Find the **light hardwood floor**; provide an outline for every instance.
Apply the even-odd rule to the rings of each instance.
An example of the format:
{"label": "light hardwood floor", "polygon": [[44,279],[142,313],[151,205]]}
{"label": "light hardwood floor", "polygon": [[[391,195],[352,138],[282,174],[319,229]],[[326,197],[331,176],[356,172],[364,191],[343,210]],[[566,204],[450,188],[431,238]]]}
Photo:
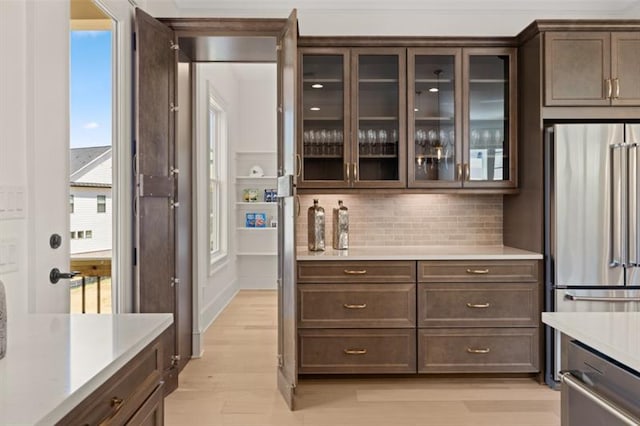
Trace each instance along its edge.
{"label": "light hardwood floor", "polygon": [[190,361],[180,376],[179,388],[165,400],[165,423],[170,426],[195,425],[290,426],[470,426],[560,426],[560,412],[559,393],[528,379],[451,379],[416,377],[402,378],[346,379],[324,379],[302,380],[296,390],[298,410],[290,412],[279,395],[276,386],[276,293],[272,291],[241,291],[205,334],[204,357]]}

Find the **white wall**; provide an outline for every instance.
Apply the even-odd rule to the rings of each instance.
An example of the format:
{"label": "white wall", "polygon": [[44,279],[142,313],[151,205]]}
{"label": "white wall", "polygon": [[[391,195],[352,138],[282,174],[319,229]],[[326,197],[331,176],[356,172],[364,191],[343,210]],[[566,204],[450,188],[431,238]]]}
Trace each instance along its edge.
{"label": "white wall", "polygon": [[[74,212],[70,214],[70,232],[76,232],[76,239],[70,239],[70,253],[72,254],[112,249],[112,205],[111,188],[89,187],[82,187],[72,186],[70,192],[74,197]],[[97,195],[104,195],[106,198],[106,211],[103,213],[97,213]],[[85,231],[85,238],[81,239],[77,238],[77,231]],[[92,234],[92,238],[86,238],[86,230],[90,230]]]}
{"label": "white wall", "polygon": [[[26,39],[25,35],[26,19],[26,4],[22,1],[0,1],[0,40],[11,40],[11,43],[4,43],[5,57],[0,66],[0,159],[0,186],[27,187],[26,104]],[[12,315],[24,313],[28,310],[28,300],[27,282],[29,275],[27,264],[27,223],[25,218],[0,221],[0,240],[12,240],[20,243],[17,247],[17,271],[6,273],[0,273],[0,278],[6,286],[9,321]]]}
{"label": "white wall", "polygon": [[[196,279],[194,284],[193,355],[199,356],[203,349],[201,340],[203,333],[232,298],[238,290],[235,251],[235,241],[230,237],[227,257],[211,265],[209,258],[208,210],[207,201],[207,137],[208,93],[211,88],[216,94],[227,114],[228,128],[228,138],[230,149],[239,139],[243,122],[238,108],[240,96],[239,83],[230,64],[196,64],[195,69],[195,95],[194,100],[196,151],[194,158],[194,171],[196,178],[194,202],[196,245],[194,252],[196,259]],[[228,173],[226,178],[228,186],[233,184],[231,176],[235,176],[229,148],[227,152]],[[227,212],[229,219],[228,226],[229,230],[235,229],[235,221],[232,213],[233,203],[229,200]],[[233,188],[229,187],[229,194]]]}
{"label": "white wall", "polygon": [[[248,124],[241,127],[240,139],[233,146],[236,156],[236,166],[243,169],[237,171],[237,175],[247,175],[252,164],[258,164],[264,169],[265,175],[276,176],[277,122],[276,104],[277,100],[277,64],[235,64],[235,73],[241,81],[239,106],[243,119]],[[240,289],[277,289],[277,256],[238,256],[238,283]],[[277,252],[277,230],[261,231],[242,230],[235,232],[240,250],[263,253],[268,252]],[[244,226],[244,213],[249,212],[265,212],[269,221],[270,216],[277,218],[277,209],[275,204],[257,207],[247,206],[237,209],[235,216],[239,227]],[[236,197],[244,186],[254,186],[260,190],[259,197],[262,197],[263,189],[273,189],[277,187],[275,180],[264,182],[260,185],[255,182],[237,185]],[[275,154],[243,155],[238,152],[272,152]]]}

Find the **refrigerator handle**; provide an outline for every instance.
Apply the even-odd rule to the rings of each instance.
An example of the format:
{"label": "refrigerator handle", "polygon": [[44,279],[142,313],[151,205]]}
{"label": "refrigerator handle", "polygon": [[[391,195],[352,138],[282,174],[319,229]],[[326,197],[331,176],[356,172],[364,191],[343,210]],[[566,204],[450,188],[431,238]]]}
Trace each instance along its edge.
{"label": "refrigerator handle", "polygon": [[629,266],[638,266],[639,262],[638,255],[639,251],[638,230],[638,167],[638,143],[632,143],[628,145],[628,192],[627,196],[628,204],[627,210],[628,232],[628,258]]}
{"label": "refrigerator handle", "polygon": [[622,182],[623,163],[622,156],[625,144],[612,144],[610,147],[610,204],[610,259],[609,266],[613,268],[623,265],[625,261],[624,251],[623,236],[624,235],[622,226],[623,220],[623,208],[624,203],[623,199]]}

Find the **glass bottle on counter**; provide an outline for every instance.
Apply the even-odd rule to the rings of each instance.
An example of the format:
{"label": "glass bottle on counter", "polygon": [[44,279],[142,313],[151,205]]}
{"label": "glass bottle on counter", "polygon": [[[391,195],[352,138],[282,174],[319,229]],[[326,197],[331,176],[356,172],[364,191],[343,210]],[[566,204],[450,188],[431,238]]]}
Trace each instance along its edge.
{"label": "glass bottle on counter", "polygon": [[343,205],[343,200],[338,200],[338,208],[333,208],[333,249],[342,250],[348,249],[348,237],[349,227],[348,208]]}
{"label": "glass bottle on counter", "polygon": [[310,251],[325,251],[325,212],[323,208],[318,205],[318,199],[313,199],[313,206],[309,207],[308,212],[308,247]]}

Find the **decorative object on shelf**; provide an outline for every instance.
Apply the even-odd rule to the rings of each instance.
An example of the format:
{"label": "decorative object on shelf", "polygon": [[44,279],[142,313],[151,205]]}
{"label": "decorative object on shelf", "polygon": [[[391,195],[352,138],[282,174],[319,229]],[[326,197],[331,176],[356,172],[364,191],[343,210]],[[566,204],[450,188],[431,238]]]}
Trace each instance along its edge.
{"label": "decorative object on shelf", "polygon": [[248,211],[245,215],[245,227],[250,228],[254,228],[255,226],[256,221],[255,220],[255,213],[249,212]]}
{"label": "decorative object on shelf", "polygon": [[264,172],[262,168],[258,165],[253,165],[250,170],[249,175],[251,177],[262,177],[264,176]]}
{"label": "decorative object on shelf", "polygon": [[313,199],[313,206],[309,207],[308,212],[308,247],[310,251],[325,251],[325,212],[323,208],[318,205],[318,199]]}
{"label": "decorative object on shelf", "polygon": [[266,213],[255,213],[255,227],[258,228],[265,228],[266,226]]}
{"label": "decorative object on shelf", "polygon": [[277,200],[277,189],[265,189],[264,192],[264,202],[276,202]]}
{"label": "decorative object on shelf", "polygon": [[258,200],[258,193],[259,193],[258,189],[250,188],[248,188],[243,190],[243,200],[246,202],[257,202]]}
{"label": "decorative object on shelf", "polygon": [[348,217],[348,208],[343,205],[343,200],[338,200],[338,208],[333,208],[333,249],[342,250],[348,249],[349,218]]}
{"label": "decorative object on shelf", "polygon": [[0,359],[4,358],[6,353],[7,345],[7,317],[6,298],[6,294],[4,284],[0,280]]}

